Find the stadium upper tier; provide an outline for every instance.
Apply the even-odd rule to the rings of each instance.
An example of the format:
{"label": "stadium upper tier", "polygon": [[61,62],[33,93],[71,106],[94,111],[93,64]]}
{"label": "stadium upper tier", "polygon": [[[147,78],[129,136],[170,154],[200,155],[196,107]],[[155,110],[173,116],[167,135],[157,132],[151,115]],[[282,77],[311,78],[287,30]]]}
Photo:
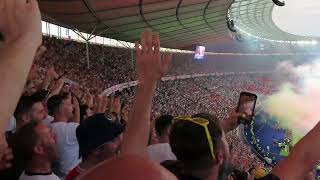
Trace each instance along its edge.
{"label": "stadium upper tier", "polygon": [[268,40],[289,41],[304,41],[308,40],[311,41],[316,39],[313,37],[309,37],[293,35],[283,31],[273,22],[272,18],[272,14],[273,10],[276,5],[274,4],[272,0],[234,0],[229,10],[229,18],[233,20],[237,30],[243,33],[250,34],[254,36]]}
{"label": "stadium upper tier", "polygon": [[191,49],[194,44],[203,44],[207,42],[220,42],[225,43],[234,41],[227,24],[227,19],[234,21],[234,27],[237,31],[233,36],[240,33],[243,36],[247,35],[257,37],[274,40],[293,41],[311,40],[312,38],[293,35],[282,31],[272,22],[272,11],[275,4],[270,0],[166,0],[111,0],[107,1],[93,0],[42,0],[39,3],[45,21],[78,30],[84,32],[124,41],[133,42],[139,39],[140,32],[145,28],[149,28],[160,33],[162,46],[170,48]]}

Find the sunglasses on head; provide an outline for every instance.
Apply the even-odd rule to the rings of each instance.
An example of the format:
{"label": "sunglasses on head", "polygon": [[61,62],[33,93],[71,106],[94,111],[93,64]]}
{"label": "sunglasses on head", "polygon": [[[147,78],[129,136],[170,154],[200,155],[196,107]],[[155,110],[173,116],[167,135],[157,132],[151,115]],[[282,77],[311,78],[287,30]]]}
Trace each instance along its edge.
{"label": "sunglasses on head", "polygon": [[179,116],[175,118],[174,117],[174,121],[188,121],[201,126],[204,128],[208,142],[210,149],[213,160],[215,160],[215,157],[213,145],[212,138],[208,129],[208,127],[209,121],[207,119],[201,118],[192,118],[189,116]]}

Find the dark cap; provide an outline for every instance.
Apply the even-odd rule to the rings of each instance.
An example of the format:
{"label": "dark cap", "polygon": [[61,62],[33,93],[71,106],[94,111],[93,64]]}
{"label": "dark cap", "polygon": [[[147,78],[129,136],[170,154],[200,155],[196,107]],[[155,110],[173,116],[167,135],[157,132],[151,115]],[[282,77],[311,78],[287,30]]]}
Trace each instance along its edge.
{"label": "dark cap", "polygon": [[79,145],[80,150],[80,154],[82,157],[86,157],[89,153],[105,143],[109,142],[120,135],[124,131],[124,127],[120,124],[109,120],[105,117],[104,113],[100,113],[92,116],[83,121],[83,123],[78,126],[76,130],[76,134]]}

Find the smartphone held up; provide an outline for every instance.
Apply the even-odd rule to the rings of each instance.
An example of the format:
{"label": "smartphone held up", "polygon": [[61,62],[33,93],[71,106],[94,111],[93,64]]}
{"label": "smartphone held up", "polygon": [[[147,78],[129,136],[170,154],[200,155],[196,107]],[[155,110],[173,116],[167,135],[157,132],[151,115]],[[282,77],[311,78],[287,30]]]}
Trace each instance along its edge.
{"label": "smartphone held up", "polygon": [[239,123],[246,124],[250,124],[254,118],[254,112],[257,99],[257,95],[252,93],[246,92],[241,92],[236,111],[241,113],[241,116],[238,118],[239,122]]}

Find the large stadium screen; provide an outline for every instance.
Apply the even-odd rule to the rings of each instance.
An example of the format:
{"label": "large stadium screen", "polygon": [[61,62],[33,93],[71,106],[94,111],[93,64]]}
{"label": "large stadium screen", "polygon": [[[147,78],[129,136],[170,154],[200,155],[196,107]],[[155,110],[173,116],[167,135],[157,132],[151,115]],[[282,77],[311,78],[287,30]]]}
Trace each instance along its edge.
{"label": "large stadium screen", "polygon": [[204,58],[205,50],[205,46],[197,46],[196,49],[194,57],[195,60],[203,60]]}

